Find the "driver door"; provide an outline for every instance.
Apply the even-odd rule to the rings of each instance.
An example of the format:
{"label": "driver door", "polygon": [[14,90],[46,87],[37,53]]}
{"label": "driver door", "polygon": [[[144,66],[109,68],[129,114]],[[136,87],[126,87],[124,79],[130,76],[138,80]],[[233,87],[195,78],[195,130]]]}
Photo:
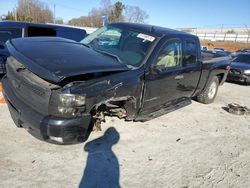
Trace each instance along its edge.
{"label": "driver door", "polygon": [[182,64],[182,40],[178,38],[174,38],[176,39],[171,39],[166,41],[159,52],[152,68],[146,73],[145,78],[145,90],[143,100],[142,114],[146,114],[157,110],[161,108],[161,106],[179,98],[180,97],[178,89],[178,81],[183,78],[182,71],[183,73]]}

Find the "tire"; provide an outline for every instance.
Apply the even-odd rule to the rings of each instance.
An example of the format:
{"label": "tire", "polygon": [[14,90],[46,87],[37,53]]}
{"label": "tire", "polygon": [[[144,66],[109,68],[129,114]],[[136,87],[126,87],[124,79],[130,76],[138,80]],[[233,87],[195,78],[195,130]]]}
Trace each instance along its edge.
{"label": "tire", "polygon": [[245,85],[248,85],[246,86],[250,85],[250,78],[246,78],[245,81]]}
{"label": "tire", "polygon": [[219,84],[219,80],[217,76],[214,76],[210,81],[208,85],[207,86],[203,92],[202,90],[202,93],[197,96],[197,100],[202,103],[207,104],[209,104],[213,102],[216,97],[218,90]]}

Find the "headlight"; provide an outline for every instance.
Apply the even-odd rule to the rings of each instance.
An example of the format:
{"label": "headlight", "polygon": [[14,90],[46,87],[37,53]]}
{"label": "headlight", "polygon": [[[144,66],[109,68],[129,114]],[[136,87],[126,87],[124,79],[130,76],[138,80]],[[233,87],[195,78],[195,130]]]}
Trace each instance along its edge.
{"label": "headlight", "polygon": [[250,74],[250,69],[248,70],[244,70],[244,74]]}
{"label": "headlight", "polygon": [[66,107],[62,107],[60,106],[57,108],[59,113],[64,114],[70,114],[74,115],[76,111],[76,109],[74,108]]}
{"label": "headlight", "polygon": [[85,96],[76,95],[68,94],[60,94],[59,96],[59,100],[62,106],[67,107],[79,107],[85,105]]}
{"label": "headlight", "polygon": [[86,108],[85,104],[86,100],[86,97],[83,95],[64,94],[53,93],[52,94],[50,102],[49,111],[50,115],[57,117],[63,117],[65,118],[74,117],[85,112]]}

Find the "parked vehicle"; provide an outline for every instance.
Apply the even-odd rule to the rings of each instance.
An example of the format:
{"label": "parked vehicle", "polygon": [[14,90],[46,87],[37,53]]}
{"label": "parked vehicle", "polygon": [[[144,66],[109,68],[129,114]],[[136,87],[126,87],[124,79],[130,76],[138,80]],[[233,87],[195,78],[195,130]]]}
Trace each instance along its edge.
{"label": "parked vehicle", "polygon": [[224,51],[224,48],[214,48],[215,53],[217,51]]}
{"label": "parked vehicle", "polygon": [[229,51],[224,51],[226,50],[222,51],[215,51],[215,53],[221,56],[226,56],[232,59],[232,53]]}
{"label": "parked vehicle", "polygon": [[237,50],[236,53],[250,53],[250,48],[245,48],[243,49]]}
{"label": "parked vehicle", "polygon": [[65,26],[49,24],[33,23],[24,22],[8,21],[0,21],[0,74],[5,73],[5,63],[6,59],[9,55],[9,53],[5,46],[5,42],[10,39],[17,38],[29,37],[46,36],[61,37],[74,40],[78,42],[82,40],[86,35],[86,31],[83,29],[81,29]]}
{"label": "parked vehicle", "polygon": [[205,51],[209,51],[209,50],[208,46],[201,46],[201,50]]}
{"label": "parked vehicle", "polygon": [[115,116],[132,121],[146,121],[185,106],[191,103],[191,98],[196,97],[198,101],[208,104],[214,101],[219,85],[223,84],[227,76],[229,65],[226,57],[211,58],[209,53],[202,53],[198,37],[186,33],[154,26],[126,23],[113,23],[101,28],[87,37],[79,44],[65,39],[39,38],[14,39],[6,43],[11,54],[7,61],[7,74],[2,81],[4,95],[14,122],[19,127],[24,127],[32,134],[45,141],[63,144],[81,142],[87,139],[92,128],[100,129],[100,123],[104,121],[106,116]]}
{"label": "parked vehicle", "polygon": [[233,53],[232,54],[233,59],[235,57],[239,54],[246,53],[250,53],[250,49],[249,48],[246,48],[238,50]]}
{"label": "parked vehicle", "polygon": [[250,83],[250,53],[241,53],[243,54],[239,54],[232,60],[231,67],[230,71],[227,78],[227,81],[234,81],[244,83],[249,85]]}

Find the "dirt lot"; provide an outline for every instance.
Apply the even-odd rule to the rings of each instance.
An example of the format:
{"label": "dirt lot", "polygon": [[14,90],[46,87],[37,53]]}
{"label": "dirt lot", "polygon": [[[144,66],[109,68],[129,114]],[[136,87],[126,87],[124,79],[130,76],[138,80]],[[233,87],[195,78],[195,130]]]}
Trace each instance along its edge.
{"label": "dirt lot", "polygon": [[214,48],[224,48],[224,49],[229,51],[234,52],[238,50],[246,48],[250,48],[250,43],[246,43],[234,42],[223,42],[219,41],[213,42],[214,41],[203,40],[202,42],[201,40],[201,44],[204,46],[206,46],[210,49],[208,50],[212,50]]}
{"label": "dirt lot", "polygon": [[230,114],[222,109],[227,103],[236,102],[250,107],[250,86],[243,86],[226,83],[220,90],[214,104],[204,105],[193,101],[193,104],[179,110],[147,122],[141,123],[126,122],[110,117],[103,126],[103,131],[93,133],[85,144],[66,146],[52,145],[35,139],[24,130],[16,128],[10,117],[6,105],[0,105],[0,187],[64,187],[68,188],[81,186],[82,187],[130,187],[225,187],[250,187],[250,116],[238,116]]}

